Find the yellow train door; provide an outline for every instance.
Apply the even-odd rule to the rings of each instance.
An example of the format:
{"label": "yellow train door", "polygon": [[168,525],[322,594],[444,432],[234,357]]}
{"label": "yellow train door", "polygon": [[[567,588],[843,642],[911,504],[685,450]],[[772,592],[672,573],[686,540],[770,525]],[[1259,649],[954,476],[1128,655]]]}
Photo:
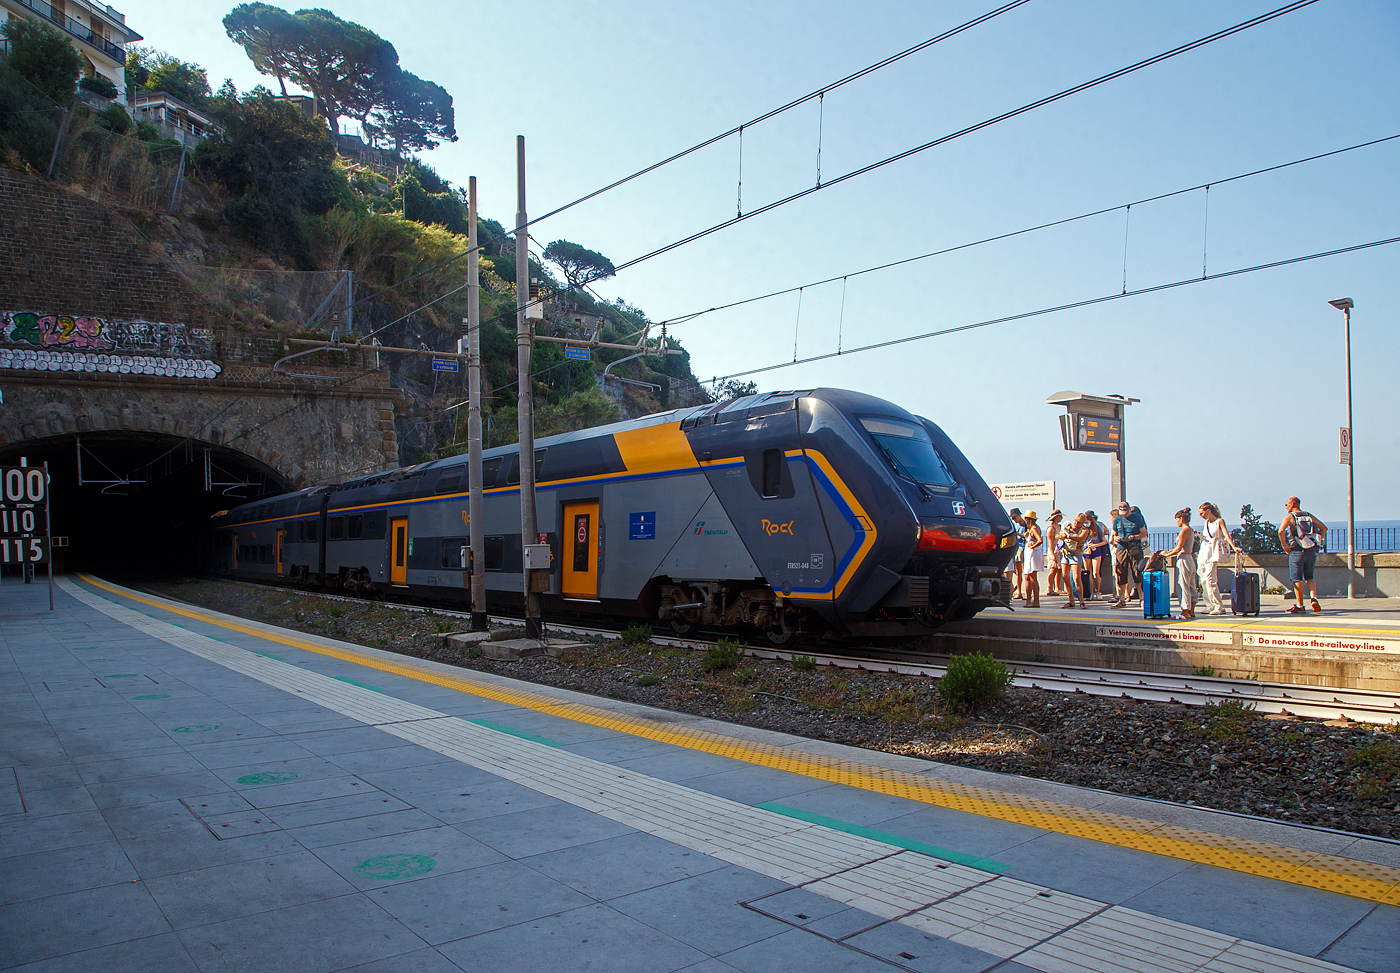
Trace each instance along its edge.
{"label": "yellow train door", "polygon": [[275,556],[276,574],[280,576],[283,572],[283,543],[285,531],[277,529],[275,543]]}
{"label": "yellow train door", "polygon": [[597,534],[599,505],[597,500],[565,504],[563,523],[564,546],[562,564],[562,594],[566,598],[598,601],[598,579]]}
{"label": "yellow train door", "polygon": [[391,521],[391,537],[392,541],[391,558],[391,585],[407,585],[407,559],[408,549],[407,518],[396,518]]}

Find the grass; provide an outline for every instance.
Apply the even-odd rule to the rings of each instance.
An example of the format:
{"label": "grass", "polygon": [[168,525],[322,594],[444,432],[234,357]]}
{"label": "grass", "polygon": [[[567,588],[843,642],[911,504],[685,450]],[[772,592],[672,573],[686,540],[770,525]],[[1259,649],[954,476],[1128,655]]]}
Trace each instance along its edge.
{"label": "grass", "polygon": [[753,710],[756,704],[756,698],[750,693],[746,693],[729,697],[725,699],[723,704],[725,709],[734,712],[747,712]]}
{"label": "grass", "polygon": [[791,664],[793,669],[799,671],[812,671],[816,669],[817,665],[815,658],[809,655],[795,654],[791,657]]}
{"label": "grass", "polygon": [[1237,738],[1244,735],[1244,721],[1254,715],[1254,705],[1237,700],[1223,700],[1207,703],[1203,708],[1205,722],[1200,728],[1206,737],[1213,740],[1221,740]]}
{"label": "grass", "polygon": [[650,626],[645,624],[637,624],[625,627],[621,633],[622,640],[628,647],[637,648],[649,645],[653,634]]}
{"label": "grass", "polygon": [[1400,743],[1393,739],[1378,739],[1368,744],[1348,750],[1344,758],[1348,766],[1361,772],[1358,777],[1350,786],[1355,798],[1362,800],[1376,800],[1386,796],[1400,773]]}
{"label": "grass", "polygon": [[1192,671],[1192,675],[1199,677],[1214,677],[1218,674],[1214,667],[1208,666],[1197,666]]}
{"label": "grass", "polygon": [[655,674],[648,673],[640,676],[636,679],[636,685],[640,687],[648,687],[657,685],[662,682],[662,677]]}
{"label": "grass", "polygon": [[884,692],[878,692],[863,696],[856,704],[855,708],[862,715],[881,718],[890,723],[906,723],[915,722],[920,718],[921,712],[918,695],[914,691],[907,689],[891,689]]}
{"label": "grass", "polygon": [[721,638],[714,644],[710,646],[704,651],[700,665],[703,671],[715,671],[736,667],[744,657],[746,647],[735,640]]}

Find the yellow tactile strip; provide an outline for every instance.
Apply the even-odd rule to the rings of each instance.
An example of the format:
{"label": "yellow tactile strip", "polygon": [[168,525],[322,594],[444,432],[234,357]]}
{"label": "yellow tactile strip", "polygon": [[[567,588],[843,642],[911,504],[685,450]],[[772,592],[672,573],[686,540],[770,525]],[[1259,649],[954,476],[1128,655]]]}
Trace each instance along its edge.
{"label": "yellow tactile strip", "polygon": [[461,676],[448,676],[413,664],[323,645],[280,631],[268,631],[171,602],[155,600],[81,574],[88,583],[119,596],[217,626],[336,659],[566,719],[800,775],[1045,830],[1389,904],[1400,906],[1400,869],[1345,858],[1092,810],[799,751],[563,701],[535,692],[500,687]]}

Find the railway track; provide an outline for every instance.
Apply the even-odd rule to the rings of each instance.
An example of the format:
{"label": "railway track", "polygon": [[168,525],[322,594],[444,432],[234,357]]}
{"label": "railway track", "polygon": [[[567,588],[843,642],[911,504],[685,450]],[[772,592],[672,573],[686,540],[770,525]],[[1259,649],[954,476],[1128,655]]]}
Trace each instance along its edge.
{"label": "railway track", "polygon": [[[1214,677],[1190,676],[1015,661],[1013,686],[1196,706],[1237,700],[1262,714],[1288,714],[1299,717],[1377,723],[1400,722],[1400,694]],[[862,645],[842,654],[822,653],[813,646],[790,649],[777,649],[761,646],[748,648],[747,654],[759,658],[789,660],[795,655],[811,656],[818,665],[939,678],[947,671],[948,658]],[[547,634],[586,638],[594,636],[619,637],[618,629],[570,623],[547,623]],[[704,650],[714,639],[677,636],[661,629],[651,639],[657,645]],[[450,617],[470,618],[470,613],[392,602],[395,607]],[[301,596],[363,604],[362,598],[286,588]],[[491,615],[492,623],[519,625],[520,618]],[[271,587],[250,582],[218,580],[255,588]]]}

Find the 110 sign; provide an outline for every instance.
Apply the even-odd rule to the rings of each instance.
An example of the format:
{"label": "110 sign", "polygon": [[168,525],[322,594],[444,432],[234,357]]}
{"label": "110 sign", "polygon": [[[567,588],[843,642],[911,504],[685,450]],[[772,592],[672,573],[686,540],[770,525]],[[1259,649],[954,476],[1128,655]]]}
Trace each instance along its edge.
{"label": "110 sign", "polygon": [[20,534],[31,534],[43,532],[43,525],[33,508],[21,508],[13,509],[0,507],[0,536],[10,536]]}
{"label": "110 sign", "polygon": [[21,564],[26,563],[43,564],[48,562],[48,546],[44,537],[0,537],[0,564]]}

